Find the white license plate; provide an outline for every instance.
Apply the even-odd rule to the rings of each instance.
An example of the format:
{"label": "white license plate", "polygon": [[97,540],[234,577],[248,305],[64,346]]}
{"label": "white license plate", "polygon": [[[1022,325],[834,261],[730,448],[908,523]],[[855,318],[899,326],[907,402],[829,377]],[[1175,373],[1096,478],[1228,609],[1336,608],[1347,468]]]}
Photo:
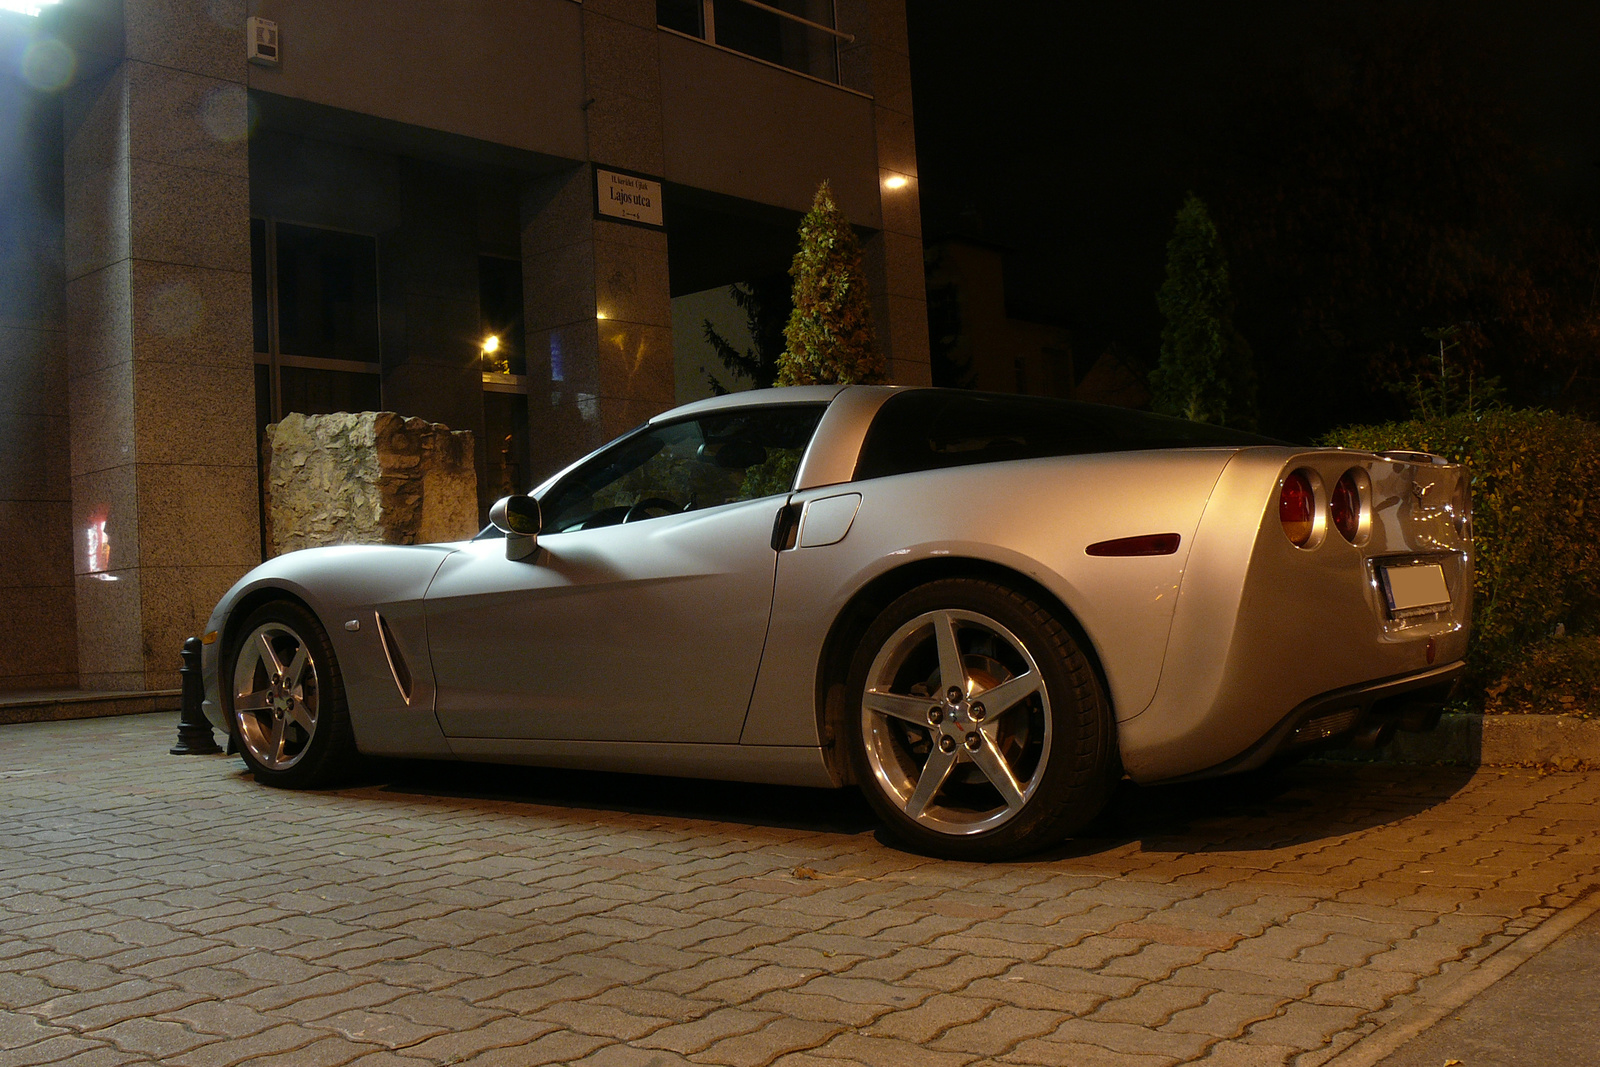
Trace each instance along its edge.
{"label": "white license plate", "polygon": [[1439,564],[1414,564],[1380,568],[1391,617],[1400,618],[1434,613],[1449,607],[1451,599],[1442,568]]}

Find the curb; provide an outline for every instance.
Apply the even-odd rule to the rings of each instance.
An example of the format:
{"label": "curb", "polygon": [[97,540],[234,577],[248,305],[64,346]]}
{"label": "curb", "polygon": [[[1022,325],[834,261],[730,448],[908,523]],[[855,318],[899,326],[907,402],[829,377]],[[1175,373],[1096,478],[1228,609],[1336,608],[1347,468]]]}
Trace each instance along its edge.
{"label": "curb", "polygon": [[1511,973],[1560,937],[1600,910],[1600,889],[1592,888],[1579,900],[1546,919],[1533,929],[1496,951],[1452,984],[1398,1017],[1386,1023],[1323,1063],[1321,1067],[1375,1067],[1416,1037]]}
{"label": "curb", "polygon": [[1349,749],[1328,750],[1324,758],[1384,763],[1441,763],[1491,766],[1550,767],[1564,771],[1600,769],[1600,722],[1564,715],[1491,715],[1456,713],[1443,715],[1436,729],[1427,733],[1399,732],[1388,746],[1377,752]]}

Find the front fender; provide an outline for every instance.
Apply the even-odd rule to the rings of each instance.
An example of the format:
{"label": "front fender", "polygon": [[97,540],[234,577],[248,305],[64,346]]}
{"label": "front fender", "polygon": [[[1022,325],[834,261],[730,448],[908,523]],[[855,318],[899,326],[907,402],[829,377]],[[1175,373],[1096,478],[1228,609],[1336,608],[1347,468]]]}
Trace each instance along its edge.
{"label": "front fender", "polygon": [[[222,598],[208,621],[202,659],[206,693],[204,709],[210,722],[226,732],[229,728],[221,700],[221,664],[226,651],[239,637],[239,629],[254,607],[278,597],[300,599],[317,617],[326,630],[337,655],[358,750],[372,755],[447,756],[449,752],[434,714],[433,678],[422,606],[426,590],[445,559],[459,547],[447,544],[418,546],[352,545],[302,550],[268,560],[244,575]],[[412,680],[411,693],[403,693],[397,684],[377,626],[380,614],[388,626],[396,649],[408,662]]]}

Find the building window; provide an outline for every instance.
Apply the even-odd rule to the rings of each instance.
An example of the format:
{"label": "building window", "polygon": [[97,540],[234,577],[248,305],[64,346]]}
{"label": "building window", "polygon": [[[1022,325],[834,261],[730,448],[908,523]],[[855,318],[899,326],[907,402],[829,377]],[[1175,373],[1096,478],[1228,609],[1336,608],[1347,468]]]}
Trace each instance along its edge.
{"label": "building window", "polygon": [[317,414],[378,410],[381,406],[377,252],[376,238],[267,219],[251,219],[254,353],[257,365],[257,429],[290,413]]}
{"label": "building window", "polygon": [[657,0],[658,26],[701,39],[718,46],[835,84],[839,79],[838,43],[854,39],[836,30],[834,0]]}
{"label": "building window", "polygon": [[704,38],[703,0],[657,0],[658,25],[687,35]]}
{"label": "building window", "polygon": [[525,339],[521,261],[514,259],[485,255],[478,258],[480,314],[484,336],[484,370],[516,375],[526,374]]}
{"label": "building window", "polygon": [[481,349],[484,412],[485,498],[490,500],[530,490],[526,345],[521,261],[515,259],[486,255],[478,257],[480,319],[483,339]]}

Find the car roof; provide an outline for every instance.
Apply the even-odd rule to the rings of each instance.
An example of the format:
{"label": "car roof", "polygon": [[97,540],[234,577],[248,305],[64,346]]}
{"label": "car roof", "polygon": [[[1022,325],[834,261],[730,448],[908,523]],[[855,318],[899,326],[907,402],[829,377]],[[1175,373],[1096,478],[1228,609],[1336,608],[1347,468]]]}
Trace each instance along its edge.
{"label": "car roof", "polygon": [[750,407],[795,404],[828,404],[845,389],[881,391],[886,394],[904,388],[893,386],[855,386],[830,384],[824,385],[778,387],[773,388],[737,391],[676,407],[651,418],[648,424],[653,425],[686,417]]}

